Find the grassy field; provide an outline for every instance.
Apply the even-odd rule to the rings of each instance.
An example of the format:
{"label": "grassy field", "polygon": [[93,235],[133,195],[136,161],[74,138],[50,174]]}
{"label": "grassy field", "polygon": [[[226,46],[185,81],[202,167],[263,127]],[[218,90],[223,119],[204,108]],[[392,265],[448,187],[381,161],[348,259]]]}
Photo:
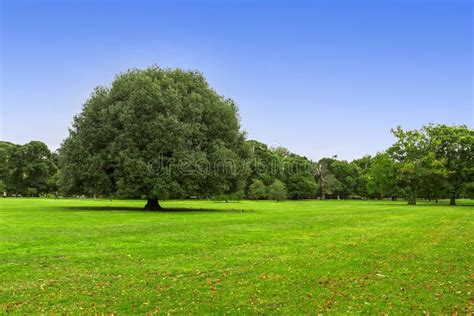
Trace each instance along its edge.
{"label": "grassy field", "polygon": [[167,201],[162,206],[181,210],[153,213],[141,211],[144,201],[0,199],[0,312],[91,313],[240,313],[305,313],[328,312],[387,313],[404,314],[474,312],[474,306],[474,206],[464,205],[454,207],[430,204],[409,206],[402,202],[376,201],[289,201],[277,203],[269,201],[228,203],[203,201]]}

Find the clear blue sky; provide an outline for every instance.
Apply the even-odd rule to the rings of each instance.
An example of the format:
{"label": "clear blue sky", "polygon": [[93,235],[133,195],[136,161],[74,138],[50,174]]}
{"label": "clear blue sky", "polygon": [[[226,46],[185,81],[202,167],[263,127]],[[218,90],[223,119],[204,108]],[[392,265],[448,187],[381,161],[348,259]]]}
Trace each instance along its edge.
{"label": "clear blue sky", "polygon": [[53,1],[23,1],[1,0],[1,139],[23,144],[32,139],[45,141],[52,149],[56,149],[67,134],[73,115],[79,112],[83,103],[95,86],[110,84],[115,74],[132,67],[145,67],[152,64],[201,70],[219,93],[235,100],[239,107],[243,129],[247,131],[249,138],[272,144],[280,144],[295,152],[315,159],[336,154],[341,158],[349,160],[387,148],[394,141],[389,131],[391,127],[417,128],[428,122],[473,125],[473,27],[472,22],[473,6],[471,1],[453,0],[304,1],[83,1],[75,0]]}

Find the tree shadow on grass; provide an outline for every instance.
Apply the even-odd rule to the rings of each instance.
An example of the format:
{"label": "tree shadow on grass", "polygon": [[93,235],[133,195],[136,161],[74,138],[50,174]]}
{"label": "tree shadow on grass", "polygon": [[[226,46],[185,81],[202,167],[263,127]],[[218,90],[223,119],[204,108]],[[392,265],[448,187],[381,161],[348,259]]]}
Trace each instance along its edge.
{"label": "tree shadow on grass", "polygon": [[146,210],[142,207],[113,206],[58,206],[58,208],[69,211],[108,211],[129,211],[147,213],[204,213],[247,213],[252,211],[241,209],[220,209],[198,208],[164,208],[158,211],[152,211]]}
{"label": "tree shadow on grass", "polygon": [[253,212],[249,210],[239,209],[219,209],[199,208],[165,208],[162,210],[157,212],[174,213],[197,212],[202,212],[221,213],[238,213]]}

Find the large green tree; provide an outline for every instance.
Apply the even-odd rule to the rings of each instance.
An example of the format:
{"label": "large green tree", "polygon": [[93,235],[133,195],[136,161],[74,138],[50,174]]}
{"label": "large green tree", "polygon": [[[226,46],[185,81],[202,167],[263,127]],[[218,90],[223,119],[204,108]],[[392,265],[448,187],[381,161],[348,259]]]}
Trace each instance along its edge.
{"label": "large green tree", "polygon": [[[462,190],[471,183],[474,182],[474,130],[470,129],[466,126],[428,125],[423,128],[429,138],[430,151],[433,151],[436,159],[442,165],[437,167],[444,169],[443,175],[446,181],[444,182],[450,198],[450,205],[456,205],[456,199]],[[438,175],[432,182],[437,184],[437,187],[441,187],[441,182]],[[436,175],[441,174],[438,171]]]}
{"label": "large green tree", "polygon": [[245,144],[244,134],[240,130],[237,108],[233,101],[217,94],[208,84],[200,72],[152,67],[142,70],[131,70],[117,76],[110,87],[98,87],[84,105],[82,112],[75,118],[69,135],[60,148],[61,167],[61,186],[69,193],[112,195],[127,197],[147,197],[147,210],[160,210],[158,198],[181,197],[192,195],[207,197],[229,194],[243,190],[246,178],[243,174],[242,161],[248,154],[249,150]]}
{"label": "large green tree", "polygon": [[399,172],[400,179],[399,184],[401,190],[410,204],[416,204],[416,200],[419,193],[423,191],[423,184],[434,174],[443,172],[438,161],[430,147],[430,139],[425,129],[417,130],[403,130],[400,126],[392,130],[392,134],[396,137],[396,142],[387,151],[394,161]]}

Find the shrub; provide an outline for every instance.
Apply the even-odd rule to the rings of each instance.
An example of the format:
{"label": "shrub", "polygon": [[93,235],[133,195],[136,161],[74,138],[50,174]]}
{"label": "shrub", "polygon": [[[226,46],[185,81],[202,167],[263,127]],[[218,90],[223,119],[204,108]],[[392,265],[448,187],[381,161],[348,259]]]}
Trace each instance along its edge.
{"label": "shrub", "polygon": [[256,179],[254,179],[249,187],[248,193],[248,197],[251,199],[255,199],[257,200],[266,198],[267,194],[265,193],[267,192],[265,184],[260,180]]}
{"label": "shrub", "polygon": [[274,200],[279,201],[283,200],[287,198],[287,192],[284,183],[278,180],[276,180],[269,186],[268,187],[268,198]]}

